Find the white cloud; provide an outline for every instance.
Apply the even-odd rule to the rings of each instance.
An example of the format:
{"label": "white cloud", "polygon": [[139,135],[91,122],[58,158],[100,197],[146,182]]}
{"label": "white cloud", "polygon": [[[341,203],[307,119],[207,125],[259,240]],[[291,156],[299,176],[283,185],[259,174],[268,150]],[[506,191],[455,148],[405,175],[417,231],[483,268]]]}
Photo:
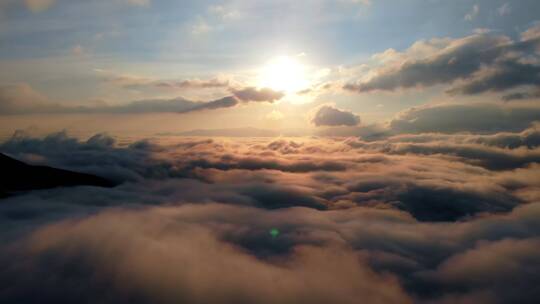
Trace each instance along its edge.
{"label": "white cloud", "polygon": [[347,0],[350,2],[355,4],[370,5],[371,5],[371,0]]}
{"label": "white cloud", "polygon": [[225,20],[229,20],[238,19],[240,16],[240,12],[237,10],[221,5],[213,5],[208,8],[209,12],[218,16],[222,19]]}
{"label": "white cloud", "polygon": [[504,3],[502,6],[497,9],[498,12],[500,16],[504,16],[510,14],[511,12],[511,8],[510,3]]}
{"label": "white cloud", "polygon": [[472,7],[472,10],[465,15],[464,19],[468,21],[472,21],[479,13],[480,9],[479,4],[478,6],[477,4]]}
{"label": "white cloud", "polygon": [[194,35],[199,35],[208,33],[212,31],[213,29],[213,27],[207,23],[204,19],[200,18],[191,28],[191,33]]}

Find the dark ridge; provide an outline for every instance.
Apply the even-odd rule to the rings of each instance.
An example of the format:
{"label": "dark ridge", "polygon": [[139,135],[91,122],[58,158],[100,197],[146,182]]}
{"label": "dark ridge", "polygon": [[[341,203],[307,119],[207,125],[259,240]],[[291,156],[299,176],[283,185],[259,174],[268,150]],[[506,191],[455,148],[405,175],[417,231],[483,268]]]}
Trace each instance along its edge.
{"label": "dark ridge", "polygon": [[114,187],[116,184],[104,178],[89,174],[76,172],[44,166],[38,166],[30,165],[0,153],[0,198],[4,198],[19,192],[60,187],[68,187],[84,185],[103,187]]}

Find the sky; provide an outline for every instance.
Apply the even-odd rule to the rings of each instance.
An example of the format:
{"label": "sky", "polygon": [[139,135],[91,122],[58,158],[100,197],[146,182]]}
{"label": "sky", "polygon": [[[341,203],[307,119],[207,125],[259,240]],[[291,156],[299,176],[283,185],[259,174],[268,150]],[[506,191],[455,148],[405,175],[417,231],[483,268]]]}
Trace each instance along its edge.
{"label": "sky", "polygon": [[[0,161],[4,169],[0,171],[0,303],[207,304],[277,303],[472,304],[540,303],[540,2],[536,0],[295,0],[179,1],[161,0],[0,0]],[[45,166],[74,172],[64,174],[95,182],[75,186],[75,179],[57,185],[54,174],[42,175]],[[34,189],[39,180],[55,188]]]}
{"label": "sky", "polygon": [[[448,102],[494,102],[510,96],[533,97],[538,84],[537,47],[538,27],[536,10],[540,9],[538,1],[413,1],[314,0],[310,1],[188,1],[117,0],[113,1],[3,0],[0,9],[0,114],[5,117],[2,127],[6,132],[33,127],[47,132],[71,129],[75,132],[155,133],[180,132],[198,129],[249,128],[278,130],[285,134],[300,130],[302,134],[316,133],[326,127],[312,122],[320,106],[329,105],[360,117],[358,125],[384,125],[398,114],[415,106]],[[189,102],[207,103],[235,95],[233,91],[269,89],[284,95],[240,100],[208,109],[198,107],[188,112]],[[486,81],[499,72],[509,74],[520,71],[533,74],[500,87],[496,78],[477,91],[463,90],[458,86],[466,80]],[[526,38],[533,45],[518,50]],[[483,54],[496,47],[502,48],[497,54]],[[358,84],[371,84],[365,89],[357,89]],[[396,77],[385,80],[383,76],[392,74]],[[442,75],[432,75],[431,67]],[[99,121],[96,126],[86,121]],[[452,57],[459,61],[452,66]],[[413,65],[408,72],[402,68]],[[402,83],[395,83],[403,75]]]}

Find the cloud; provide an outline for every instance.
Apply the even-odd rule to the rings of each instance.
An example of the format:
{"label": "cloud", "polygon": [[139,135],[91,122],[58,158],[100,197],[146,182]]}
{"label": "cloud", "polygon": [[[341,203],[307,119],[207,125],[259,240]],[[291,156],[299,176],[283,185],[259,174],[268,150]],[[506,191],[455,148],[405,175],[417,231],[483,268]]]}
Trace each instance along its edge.
{"label": "cloud", "polygon": [[126,0],[124,1],[130,5],[137,6],[146,6],[150,5],[151,1],[152,0]]}
{"label": "cloud", "polygon": [[439,154],[457,156],[476,164],[481,165],[492,170],[501,170],[525,166],[529,164],[540,162],[540,151],[524,149],[512,151],[498,148],[487,148],[475,145],[457,144],[446,145],[442,143],[430,144],[415,144],[409,144],[399,145],[395,147],[394,153],[433,154]]}
{"label": "cloud", "polygon": [[497,10],[498,14],[501,16],[505,16],[510,14],[512,10],[510,3],[503,3]]}
{"label": "cloud", "polygon": [[432,133],[402,134],[390,136],[390,134],[384,134],[387,136],[383,139],[389,143],[439,143],[458,144],[481,145],[491,147],[496,147],[508,149],[514,149],[524,147],[531,149],[540,146],[540,132],[538,123],[535,123],[529,128],[517,133],[511,132],[500,132],[492,134],[472,134],[468,132],[466,133],[450,134],[446,133]]}
{"label": "cloud", "polygon": [[83,46],[79,45],[75,45],[71,50],[72,54],[76,56],[80,56],[85,54],[85,50]]}
{"label": "cloud", "polygon": [[[311,246],[297,246],[292,253],[274,262],[257,259],[224,240],[211,228],[187,222],[200,216],[207,217],[221,209],[242,217],[241,210],[229,209],[218,206],[208,206],[203,209],[194,206],[178,209],[165,208],[138,212],[112,212],[89,218],[78,223],[69,221],[41,229],[15,252],[27,258],[14,261],[2,274],[0,278],[9,288],[3,295],[4,300],[20,302],[32,302],[35,297],[44,301],[75,301],[83,298],[93,302],[116,303],[139,299],[145,303],[155,302],[226,303],[236,302],[279,303],[297,302],[324,303],[336,301],[340,303],[356,303],[360,297],[371,303],[413,303],[392,276],[377,274],[367,266],[361,255],[349,249],[338,246],[323,248]],[[20,274],[24,271],[30,271],[34,274],[25,280]],[[96,292],[106,285],[108,289],[106,293]],[[31,294],[24,291],[36,287],[36,292]],[[70,288],[58,288],[67,284]],[[268,240],[270,235],[262,237]]]}
{"label": "cloud", "polygon": [[521,86],[531,86],[540,85],[540,65],[527,63],[516,62],[515,60],[500,60],[496,66],[490,69],[485,69],[478,72],[476,78],[449,90],[449,93],[453,94],[458,93],[468,95],[472,95],[491,91],[498,92]]}
{"label": "cloud", "polygon": [[24,3],[27,8],[33,12],[37,13],[38,12],[44,11],[51,7],[51,6],[55,4],[56,0],[24,0]]}
{"label": "cloud", "polygon": [[528,104],[516,104],[479,103],[463,104],[449,103],[445,104],[428,105],[412,108],[398,114],[395,118],[390,121],[390,129],[399,133],[411,133],[434,132],[448,133],[463,132],[473,132],[494,133],[502,131],[521,131],[527,129],[534,121],[540,121],[540,107],[536,104],[532,103]]}
{"label": "cloud", "polygon": [[269,89],[260,89],[248,88],[235,91],[233,96],[228,96],[215,100],[204,102],[187,100],[181,97],[170,99],[143,100],[130,102],[122,105],[108,105],[106,104],[74,106],[52,102],[32,89],[28,84],[18,84],[0,87],[0,115],[21,114],[33,114],[37,113],[46,114],[58,113],[62,114],[89,113],[161,113],[165,112],[182,113],[229,108],[248,102],[273,102],[283,96],[283,94]]}
{"label": "cloud", "polygon": [[[453,285],[457,288],[493,290],[501,289],[497,294],[500,302],[511,301],[520,297],[526,303],[538,296],[538,292],[534,290],[539,278],[535,274],[540,268],[540,260],[537,253],[540,246],[540,238],[535,237],[524,239],[509,239],[493,242],[480,242],[476,247],[451,257],[438,267],[435,273],[436,279],[444,282],[449,285]],[[509,280],[524,288],[518,292],[503,288]]]}
{"label": "cloud", "polygon": [[199,18],[196,24],[192,25],[191,28],[191,34],[196,36],[206,34],[214,30],[214,28],[203,19],[201,18]]}
{"label": "cloud", "polygon": [[465,15],[464,19],[468,21],[471,21],[477,17],[479,13],[480,9],[479,5],[478,4],[474,4],[472,8],[470,12],[469,12]]}
{"label": "cloud", "polygon": [[221,77],[203,80],[199,79],[175,80],[159,80],[130,75],[110,75],[105,77],[106,81],[112,84],[123,88],[132,89],[148,88],[181,90],[196,89],[224,89],[235,97],[244,102],[273,102],[279,100],[286,95],[282,92],[276,91],[269,88],[243,87],[237,83],[229,79]]}
{"label": "cloud", "polygon": [[342,0],[344,1],[357,4],[367,5],[371,5],[371,0]]}
{"label": "cloud", "polygon": [[223,78],[198,79],[174,80],[153,79],[134,75],[128,75],[126,74],[118,75],[105,71],[98,70],[99,73],[104,73],[103,80],[109,83],[123,88],[132,89],[148,88],[167,89],[176,89],[180,90],[191,89],[203,89],[226,88],[230,88],[232,84],[231,80]]}
{"label": "cloud", "polygon": [[280,136],[280,132],[275,130],[261,129],[249,127],[244,128],[233,128],[211,129],[197,129],[181,132],[165,133],[165,135],[193,136],[214,137],[276,137]]}
{"label": "cloud", "polygon": [[212,88],[224,88],[229,87],[231,81],[224,79],[213,78],[213,79],[206,80],[192,79],[194,80],[172,81],[158,81],[154,83],[156,87],[185,89],[188,88],[199,88],[203,89]]}
{"label": "cloud", "polygon": [[30,111],[34,108],[40,108],[46,106],[47,98],[25,83],[19,83],[17,84],[0,85],[0,113],[14,113],[20,111]]}
{"label": "cloud", "polygon": [[[194,201],[211,197],[230,197],[242,204],[271,209],[289,206],[306,206],[319,209],[336,208],[345,202],[354,205],[368,205],[377,204],[409,212],[418,219],[429,221],[453,220],[481,212],[506,212],[522,202],[522,198],[491,188],[482,190],[485,186],[466,187],[446,185],[444,181],[430,177],[431,181],[427,182],[413,170],[415,162],[422,161],[433,170],[448,171],[448,163],[460,158],[468,166],[480,166],[492,170],[507,170],[524,167],[539,160],[538,151],[523,152],[518,149],[510,151],[478,144],[449,144],[445,146],[433,140],[433,145],[401,142],[394,139],[378,142],[347,141],[331,150],[321,150],[327,143],[323,141],[306,144],[280,140],[272,142],[265,146],[234,148],[210,140],[184,141],[168,148],[145,141],[136,142],[125,148],[115,147],[114,140],[101,134],[81,143],[60,132],[40,140],[18,135],[4,144],[0,148],[4,152],[24,160],[29,155],[37,155],[57,167],[95,174],[120,182],[150,179],[164,180],[178,178],[188,178],[204,182],[217,183],[214,187],[192,182],[179,188],[192,189],[188,192],[180,191]],[[326,187],[316,180],[298,185],[289,186],[261,177],[272,171],[288,174],[336,174],[342,181],[336,184],[336,193],[320,191]],[[231,180],[227,176],[235,176],[236,172],[251,172],[246,180],[235,177]],[[336,160],[328,156],[348,150],[352,152]],[[360,163],[365,173],[355,174],[348,170],[356,168]],[[473,176],[464,176],[463,183],[472,185]],[[463,174],[458,172],[464,169],[458,166],[447,174]],[[358,152],[370,156],[363,159],[354,159]],[[401,171],[407,178],[399,178],[391,175]],[[389,163],[403,162],[403,169]],[[206,195],[202,197],[194,194],[200,191]],[[387,166],[392,166],[394,171],[387,171]],[[436,199],[443,196],[449,200]],[[382,155],[393,156],[392,160]],[[445,154],[448,158],[438,157]]]}
{"label": "cloud", "polygon": [[[451,134],[431,133],[384,136],[375,140],[328,138],[245,138],[237,140],[210,138],[169,137],[129,140],[98,134],[82,141],[59,132],[39,139],[19,132],[0,145],[0,151],[29,162],[101,175],[122,183],[114,188],[81,187],[52,189],[25,193],[3,200],[0,206],[0,240],[7,245],[0,248],[0,282],[6,287],[0,295],[0,301],[24,303],[69,301],[82,298],[99,303],[127,303],[137,299],[143,303],[188,301],[205,303],[256,302],[280,303],[297,301],[355,303],[361,298],[372,303],[450,303],[458,301],[481,303],[527,303],[538,297],[535,272],[538,263],[534,257],[540,233],[540,192],[539,161],[521,162],[515,160],[538,155],[537,125],[518,133],[508,131],[491,134]],[[522,283],[508,286],[508,277]],[[279,230],[278,236],[269,233],[273,229]]]}
{"label": "cloud", "polygon": [[317,109],[312,119],[312,123],[317,126],[354,126],[360,124],[360,117],[353,113],[348,111],[338,109],[330,105],[323,105]]}
{"label": "cloud", "polygon": [[531,99],[540,98],[540,89],[537,89],[530,92],[521,92],[511,93],[507,95],[505,95],[501,98],[505,101],[510,101],[527,99]]}
{"label": "cloud", "polygon": [[268,113],[265,117],[270,120],[277,121],[282,120],[284,118],[284,114],[279,111],[275,110],[271,111],[273,112]]}
{"label": "cloud", "polygon": [[254,101],[261,102],[259,101],[273,102],[280,99],[284,96],[284,93],[275,91],[271,89],[267,88],[258,89],[253,87],[244,88],[239,90],[232,90],[232,93],[238,98],[243,101]]}
{"label": "cloud", "polygon": [[221,5],[210,5],[208,9],[209,12],[218,16],[223,20],[235,20],[239,19],[242,15],[238,10],[228,7]]}
{"label": "cloud", "polygon": [[198,105],[192,108],[181,111],[181,113],[194,112],[192,111],[210,110],[215,109],[228,108],[236,106],[239,102],[239,100],[233,96],[228,96],[230,97],[224,97],[224,98],[209,102],[201,103]]}
{"label": "cloud", "polygon": [[[392,51],[373,56],[382,62],[382,66],[370,69],[364,78],[354,82],[350,82],[343,87],[347,90],[360,93],[376,91],[388,91],[419,87],[426,87],[443,84],[453,85],[447,92],[465,94],[477,94],[490,91],[497,92],[528,85],[536,85],[540,83],[538,76],[540,62],[536,52],[540,44],[537,25],[522,33],[520,41],[514,41],[507,36],[488,33],[479,33],[462,38],[454,39],[434,39],[427,41],[418,41],[403,53]],[[525,61],[524,57],[531,58]]]}

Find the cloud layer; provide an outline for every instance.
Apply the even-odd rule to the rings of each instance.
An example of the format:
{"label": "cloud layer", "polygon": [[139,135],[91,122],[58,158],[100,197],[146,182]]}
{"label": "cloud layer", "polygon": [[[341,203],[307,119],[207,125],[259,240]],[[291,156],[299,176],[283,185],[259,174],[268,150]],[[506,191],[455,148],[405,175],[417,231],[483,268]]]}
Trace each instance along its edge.
{"label": "cloud layer", "polygon": [[[536,288],[539,279],[540,158],[538,125],[532,124],[524,130],[494,131],[489,134],[467,133],[401,133],[372,140],[359,138],[262,138],[224,139],[178,137],[126,140],[99,134],[82,141],[59,132],[40,139],[19,132],[0,146],[0,151],[34,164],[42,164],[104,176],[121,184],[114,188],[81,187],[35,191],[4,199],[0,205],[1,231],[0,263],[5,269],[0,273],[1,301],[23,303],[58,303],[86,299],[90,302],[111,303],[175,303],[185,301],[192,303],[330,303],[357,303],[359,298],[371,303],[532,303],[540,296]],[[508,285],[509,278],[517,284]]]}

